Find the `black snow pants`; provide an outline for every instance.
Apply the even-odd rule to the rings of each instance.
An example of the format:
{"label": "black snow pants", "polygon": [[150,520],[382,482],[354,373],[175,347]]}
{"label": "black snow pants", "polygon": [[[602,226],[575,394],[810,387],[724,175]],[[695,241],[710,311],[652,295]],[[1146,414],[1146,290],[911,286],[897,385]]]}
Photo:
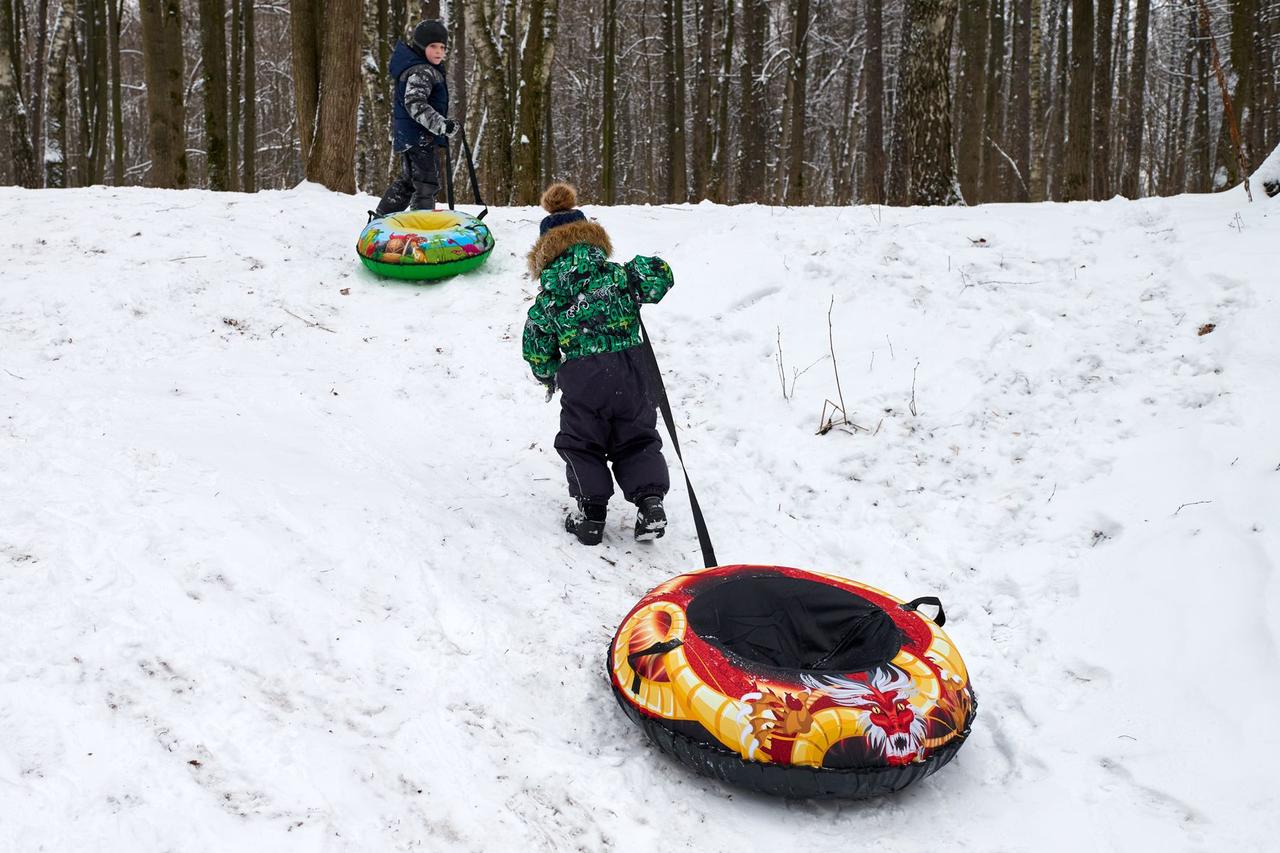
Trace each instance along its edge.
{"label": "black snow pants", "polygon": [[388,187],[377,208],[376,215],[383,216],[402,211],[408,206],[410,210],[433,209],[439,188],[438,165],[438,149],[432,140],[402,151],[403,173]]}
{"label": "black snow pants", "polygon": [[561,428],[553,444],[565,462],[570,495],[586,502],[605,503],[614,491],[608,462],[626,500],[634,503],[649,495],[665,496],[671,483],[656,423],[655,404],[648,391],[646,366],[640,348],[634,347],[622,351],[586,356],[564,362],[555,373],[561,393]]}

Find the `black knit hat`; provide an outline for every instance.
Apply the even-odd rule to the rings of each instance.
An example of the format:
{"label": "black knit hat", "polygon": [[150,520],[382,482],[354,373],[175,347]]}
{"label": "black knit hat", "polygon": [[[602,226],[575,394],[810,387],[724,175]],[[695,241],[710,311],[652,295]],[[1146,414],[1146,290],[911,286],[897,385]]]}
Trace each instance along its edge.
{"label": "black knit hat", "polygon": [[429,45],[435,43],[447,44],[447,31],[443,23],[438,20],[427,20],[418,24],[414,31],[412,41],[414,46],[423,51]]}
{"label": "black knit hat", "polygon": [[546,190],[542,198],[542,205],[550,214],[541,221],[540,228],[540,234],[546,234],[551,228],[586,219],[585,215],[579,210],[575,209],[577,202],[576,190],[571,186],[564,183],[554,183]]}

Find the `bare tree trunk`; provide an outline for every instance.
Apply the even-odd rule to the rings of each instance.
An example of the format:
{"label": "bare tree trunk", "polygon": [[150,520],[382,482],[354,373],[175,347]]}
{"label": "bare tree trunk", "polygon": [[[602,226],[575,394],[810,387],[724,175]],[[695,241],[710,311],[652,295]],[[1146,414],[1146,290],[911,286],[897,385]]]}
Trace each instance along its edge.
{"label": "bare tree trunk", "polygon": [[257,187],[256,166],[257,144],[257,98],[256,75],[256,34],[254,0],[233,0],[242,3],[242,19],[244,30],[244,53],[243,158],[242,188],[244,192],[256,192]]}
{"label": "bare tree trunk", "polygon": [[1120,181],[1123,175],[1124,133],[1127,126],[1127,117],[1130,67],[1129,51],[1130,43],[1130,0],[1120,0],[1115,27],[1113,65],[1116,80],[1113,111],[1111,124],[1110,143],[1112,154],[1107,165],[1109,185],[1114,193],[1120,193]]}
{"label": "bare tree trunk", "polygon": [[1029,16],[1031,29],[1030,48],[1030,91],[1029,100],[1031,119],[1028,132],[1030,146],[1028,179],[1029,201],[1040,202],[1046,197],[1044,176],[1045,172],[1045,151],[1047,147],[1045,138],[1046,118],[1046,83],[1052,79],[1049,75],[1050,64],[1044,57],[1052,55],[1052,48],[1045,54],[1042,42],[1042,16],[1043,12],[1041,0],[1029,0]]}
{"label": "bare tree trunk", "polygon": [[1054,43],[1054,78],[1056,82],[1050,100],[1053,105],[1051,117],[1048,124],[1046,151],[1046,197],[1056,200],[1061,200],[1064,176],[1063,156],[1066,146],[1069,67],[1068,38],[1068,11],[1070,0],[1058,0],[1052,39]]}
{"label": "bare tree trunk", "polygon": [[[466,67],[468,54],[466,18],[464,7],[467,0],[450,0],[448,23],[451,37],[450,66],[454,72],[454,78],[450,85],[450,113],[461,122],[466,122],[468,115],[468,93]],[[380,61],[380,68],[386,68],[390,54],[390,36],[384,33],[383,41],[386,51],[386,57]],[[389,143],[390,107],[388,102],[387,111],[387,119],[384,123],[388,129],[383,131]],[[462,176],[463,158],[459,157],[454,171],[458,177]],[[380,9],[386,8],[387,0],[379,0]],[[385,25],[380,25],[385,33]]]}
{"label": "bare tree trunk", "polygon": [[1014,17],[1010,90],[1010,124],[1007,135],[1009,156],[1013,159],[1014,176],[1006,196],[1014,201],[1023,202],[1030,200],[1030,180],[1032,113],[1031,99],[1033,80],[1038,78],[1038,70],[1031,63],[1032,30],[1030,18],[1032,7],[1031,0],[1013,0]]}
{"label": "bare tree trunk", "polygon": [[668,200],[672,202],[683,202],[688,200],[686,123],[683,24],[683,0],[666,0],[663,13],[667,63],[666,88],[668,139]]}
{"label": "bare tree trunk", "polygon": [[1125,170],[1121,182],[1121,193],[1132,200],[1140,196],[1139,177],[1142,170],[1142,148],[1145,111],[1145,98],[1148,39],[1150,24],[1150,0],[1136,0],[1135,11],[1135,26],[1130,68],[1124,165]]}
{"label": "bare tree trunk", "polygon": [[1092,139],[1092,112],[1091,108],[1094,30],[1093,17],[1093,0],[1071,0],[1072,9],[1071,26],[1071,75],[1068,123],[1070,130],[1066,149],[1063,188],[1063,201],[1086,200],[1090,195],[1090,150]]}
{"label": "bare tree trunk", "polygon": [[981,200],[980,192],[983,140],[985,80],[988,44],[988,0],[972,0],[962,3],[959,12],[959,56],[955,122],[958,134],[957,157],[957,172],[962,194],[967,202],[976,203]]}
{"label": "bare tree trunk", "polygon": [[32,88],[32,111],[31,144],[34,157],[35,167],[40,174],[37,180],[43,183],[45,152],[45,115],[47,91],[46,81],[49,68],[48,61],[48,0],[39,0],[37,7],[35,62],[34,84]]}
{"label": "bare tree trunk", "polygon": [[732,75],[732,63],[735,29],[735,0],[726,0],[723,13],[725,32],[721,53],[717,87],[716,131],[711,170],[711,185],[709,189],[709,198],[718,203],[727,203],[729,199],[730,166],[732,159],[730,144],[729,104]]}
{"label": "bare tree trunk", "polygon": [[1175,139],[1173,150],[1172,186],[1167,192],[1180,193],[1188,191],[1188,119],[1192,110],[1191,100],[1196,53],[1196,16],[1194,10],[1188,7],[1189,15],[1183,66],[1181,78],[1183,82],[1180,104],[1177,116],[1169,125],[1169,132]]}
{"label": "bare tree trunk", "polygon": [[228,190],[237,191],[241,188],[240,171],[241,157],[240,136],[241,128],[240,121],[243,53],[243,20],[240,0],[230,0],[231,12],[231,24],[228,135]]}
{"label": "bare tree trunk", "polygon": [[949,205],[962,203],[956,174],[952,147],[949,55],[957,9],[957,0],[907,0],[903,38],[905,64],[900,71],[901,78],[898,111],[905,119],[904,129],[909,149],[909,166],[907,170],[907,203],[918,205]]}
{"label": "bare tree trunk", "polygon": [[1111,62],[1114,9],[1114,0],[1096,0],[1097,8],[1093,78],[1092,125],[1092,135],[1091,198],[1102,199],[1111,195],[1109,176],[1111,161],[1110,139],[1113,83]]}
{"label": "bare tree trunk", "polygon": [[46,117],[49,125],[45,138],[45,186],[52,188],[62,188],[67,186],[67,136],[66,131],[67,61],[74,8],[74,0],[61,0],[49,47]]}
{"label": "bare tree trunk", "polygon": [[[292,48],[291,54],[301,162],[310,163],[314,138],[316,134],[321,82],[322,48],[328,49],[324,38],[325,24],[333,18],[321,0],[290,0],[290,25]],[[344,37],[350,39],[351,33],[344,33]]]}
{"label": "bare tree trunk", "polygon": [[615,140],[616,80],[617,6],[617,0],[604,0],[603,87],[602,142],[602,202],[607,205],[616,204]]}
{"label": "bare tree trunk", "polygon": [[[1259,33],[1266,27],[1261,18],[1262,9],[1260,0],[1230,0],[1231,26],[1230,58],[1236,81],[1234,93],[1231,98],[1248,146],[1246,168],[1252,170],[1266,153],[1263,149],[1258,97],[1256,80],[1261,76],[1262,65],[1259,60],[1263,43]],[[1235,185],[1241,177],[1234,174],[1238,171],[1232,164],[1232,156],[1225,157],[1229,175],[1229,185]]]}
{"label": "bare tree trunk", "polygon": [[790,145],[787,175],[786,204],[799,205],[805,202],[805,170],[807,142],[806,123],[806,93],[808,82],[809,0],[793,0],[792,12],[793,22],[792,57],[789,86],[791,92],[790,107]]}
{"label": "bare tree trunk", "polygon": [[363,9],[362,0],[326,0],[324,12],[326,19],[319,78],[320,84],[315,138],[306,167],[307,178],[338,192],[355,193],[355,185],[353,168],[356,142],[357,111],[360,93],[360,41],[351,35],[360,32]]}
{"label": "bare tree trunk", "polygon": [[910,180],[911,140],[907,130],[908,111],[903,107],[906,103],[904,96],[907,78],[906,70],[909,64],[909,52],[913,27],[910,17],[912,10],[909,0],[904,0],[901,8],[899,48],[896,61],[891,112],[890,149],[886,193],[886,202],[891,205],[904,206],[910,203]]}
{"label": "bare tree trunk", "polygon": [[227,86],[225,24],[226,0],[199,0],[200,45],[202,64],[204,119],[208,188],[215,191],[225,191],[230,189],[228,170]]}
{"label": "bare tree trunk", "polygon": [[983,136],[981,145],[982,161],[980,200],[984,202],[1006,201],[1006,168],[1003,151],[1004,142],[1003,125],[1004,112],[1005,16],[1004,0],[992,0],[989,18],[988,59],[986,78]]}
{"label": "bare tree trunk", "polygon": [[764,188],[765,168],[765,150],[768,134],[768,108],[766,99],[764,75],[764,45],[768,22],[768,7],[763,0],[744,0],[743,15],[745,34],[743,62],[740,71],[742,104],[741,115],[742,155],[738,172],[738,197],[741,201],[763,203],[768,199]]}
{"label": "bare tree trunk", "polygon": [[1194,99],[1194,118],[1192,127],[1190,171],[1190,191],[1204,193],[1211,192],[1213,177],[1211,173],[1212,157],[1210,140],[1208,34],[1197,11],[1192,9],[1192,29],[1196,62],[1193,93]]}
{"label": "bare tree trunk", "polygon": [[870,204],[882,204],[886,203],[885,180],[884,123],[883,15],[882,10],[882,0],[865,0],[866,60],[864,73],[866,81],[864,92],[865,104],[864,139],[865,159],[862,192],[863,202]]}
{"label": "bare tree trunk", "polygon": [[152,187],[186,188],[188,183],[185,128],[184,67],[180,0],[140,0],[149,123],[149,148],[151,159],[149,182]]}
{"label": "bare tree trunk", "polygon": [[123,115],[120,37],[123,0],[107,0],[111,83],[111,120],[113,137],[112,146],[112,174],[113,182],[117,187],[125,183],[125,133]]}
{"label": "bare tree trunk", "polygon": [[[484,137],[478,140],[487,167],[486,171],[490,186],[497,190],[490,195],[503,204],[512,198],[513,168],[511,149],[513,123],[505,66],[494,29],[487,15],[484,3],[466,3],[467,26],[470,39],[476,51],[476,65],[480,79],[480,97],[483,101],[484,121]],[[480,118],[477,110],[474,128],[480,128]],[[512,36],[509,29],[505,31],[507,39]]]}
{"label": "bare tree trunk", "polygon": [[518,61],[519,82],[515,88],[517,124],[515,144],[517,155],[513,164],[517,204],[536,204],[542,193],[543,158],[542,143],[546,131],[544,98],[546,97],[555,47],[555,36],[558,20],[558,0],[531,0],[527,20],[527,30]]}
{"label": "bare tree trunk", "polygon": [[15,47],[18,43],[16,31],[16,20],[11,0],[0,0],[0,116],[12,116],[9,126],[0,131],[4,136],[6,145],[0,146],[0,153],[6,157],[5,164],[13,163],[13,182],[24,187],[38,187],[38,177],[29,129],[27,125],[27,112],[21,90],[21,77]]}
{"label": "bare tree trunk", "polygon": [[109,91],[108,16],[105,0],[85,0],[82,6],[82,16],[85,32],[86,62],[79,72],[85,97],[83,107],[86,114],[85,183],[89,186],[104,183],[110,111]]}
{"label": "bare tree trunk", "polygon": [[700,21],[697,38],[697,63],[694,74],[695,86],[692,141],[692,185],[690,193],[691,200],[700,200],[707,197],[711,164],[711,142],[715,117],[712,108],[712,42],[713,36],[714,0],[701,0]]}

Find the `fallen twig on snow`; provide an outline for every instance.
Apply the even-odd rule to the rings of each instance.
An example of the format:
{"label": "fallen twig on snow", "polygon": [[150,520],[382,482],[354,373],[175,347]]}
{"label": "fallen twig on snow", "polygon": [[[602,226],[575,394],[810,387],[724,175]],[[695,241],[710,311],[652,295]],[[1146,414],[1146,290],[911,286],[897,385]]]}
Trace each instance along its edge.
{"label": "fallen twig on snow", "polygon": [[1208,504],[1214,502],[1211,500],[1204,500],[1200,501],[1196,501],[1185,503],[1179,506],[1172,515],[1176,516],[1181,509],[1188,506],[1204,504]]}
{"label": "fallen twig on snow", "polygon": [[909,406],[910,413],[914,416],[918,416],[916,405],[916,396],[915,392],[916,384],[916,376],[918,369],[919,363],[918,360],[913,370],[913,376],[911,392],[911,398]]}
{"label": "fallen twig on snow", "polygon": [[334,330],[316,321],[307,319],[300,316],[286,308],[281,307],[283,311],[293,317],[301,321],[308,326],[321,329],[328,332],[337,334]]}

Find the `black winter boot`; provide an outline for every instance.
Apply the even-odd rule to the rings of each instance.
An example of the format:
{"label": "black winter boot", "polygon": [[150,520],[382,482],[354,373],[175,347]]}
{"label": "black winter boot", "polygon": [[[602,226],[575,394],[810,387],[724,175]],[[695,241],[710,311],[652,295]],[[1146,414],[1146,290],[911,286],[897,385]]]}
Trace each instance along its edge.
{"label": "black winter boot", "polygon": [[637,513],[634,536],[637,541],[646,541],[660,538],[664,535],[667,522],[662,496],[654,495],[641,498],[637,505]]}
{"label": "black winter boot", "polygon": [[583,545],[598,545],[602,541],[607,513],[607,504],[585,502],[579,499],[577,510],[569,512],[564,523],[566,531],[574,533]]}

